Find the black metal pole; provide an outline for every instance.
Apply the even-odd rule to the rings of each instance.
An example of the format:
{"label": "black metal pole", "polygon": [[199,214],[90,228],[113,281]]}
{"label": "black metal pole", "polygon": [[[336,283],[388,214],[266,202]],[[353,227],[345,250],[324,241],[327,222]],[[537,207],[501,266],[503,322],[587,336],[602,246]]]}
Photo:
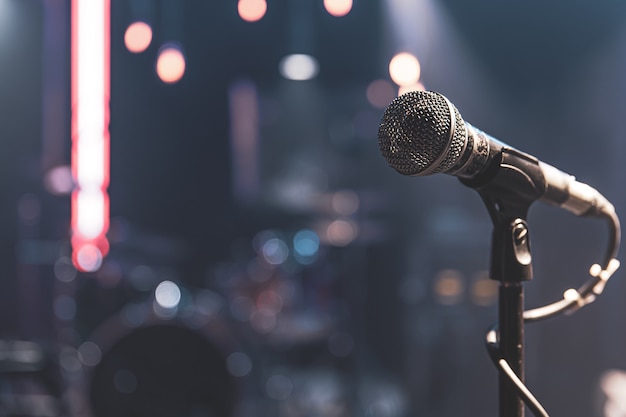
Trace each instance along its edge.
{"label": "black metal pole", "polygon": [[[494,220],[494,227],[491,266],[491,278],[500,282],[498,320],[499,326],[499,343],[500,357],[505,360],[522,381],[524,380],[524,322],[523,318],[524,306],[524,297],[523,282],[532,278],[532,261],[528,228],[526,221],[519,217],[512,216],[506,211],[521,212],[525,212],[524,205],[510,204],[505,205],[501,204],[496,216],[491,216]],[[500,374],[500,417],[523,417],[525,409],[523,403],[513,385],[505,375]]]}
{"label": "black metal pole", "polygon": [[[515,373],[524,381],[524,325],[523,320],[524,298],[523,286],[521,282],[513,283],[502,282],[499,289],[499,344],[501,357],[507,361]],[[524,404],[506,375],[500,373],[499,380],[499,417],[524,417]]]}
{"label": "black metal pole", "polygon": [[[526,222],[520,218],[510,218],[506,216],[495,216],[492,246],[490,275],[492,279],[499,281],[498,336],[499,356],[506,361],[520,379],[524,381],[524,322],[523,318],[524,304],[523,282],[532,278],[532,271],[529,238]],[[524,417],[525,407],[514,386],[506,375],[500,374],[499,381],[500,417]]]}

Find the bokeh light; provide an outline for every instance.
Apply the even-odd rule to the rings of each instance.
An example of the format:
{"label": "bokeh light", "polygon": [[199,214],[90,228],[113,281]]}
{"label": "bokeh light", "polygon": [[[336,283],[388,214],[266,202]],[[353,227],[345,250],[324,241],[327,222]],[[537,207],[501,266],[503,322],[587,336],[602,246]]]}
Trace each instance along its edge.
{"label": "bokeh light", "polygon": [[255,235],[252,241],[252,244],[255,251],[260,254],[263,252],[263,247],[268,240],[279,237],[276,232],[272,230],[262,230]]}
{"label": "bokeh light", "polygon": [[97,271],[102,264],[103,259],[103,255],[99,248],[92,244],[87,243],[81,246],[75,251],[74,256],[75,258],[74,263],[80,271],[89,272]]}
{"label": "bokeh light", "polygon": [[145,22],[138,21],[129,25],[125,32],[124,39],[125,45],[130,52],[135,53],[140,53],[146,50],[149,46],[152,40],[152,29],[150,25]]}
{"label": "bokeh light", "polygon": [[473,303],[480,306],[492,306],[497,300],[499,287],[497,281],[490,279],[488,271],[484,271],[480,273],[472,284],[471,291],[471,295]]}
{"label": "bokeh light", "polygon": [[59,364],[63,370],[69,373],[80,372],[82,369],[82,364],[79,358],[78,352],[74,347],[66,346],[61,349],[59,356]]}
{"label": "bokeh light", "polygon": [[333,16],[337,17],[341,17],[347,15],[351,11],[353,4],[353,0],[324,0],[324,6],[327,12]]}
{"label": "bokeh light", "polygon": [[157,76],[165,83],[170,84],[178,82],[184,75],[186,67],[186,61],[183,53],[180,47],[172,44],[168,44],[161,49],[158,55],[156,66]]}
{"label": "bokeh light", "polygon": [[319,238],[316,233],[308,229],[304,229],[297,232],[294,237],[293,242],[295,253],[300,256],[305,257],[312,257],[316,255],[319,249]]}
{"label": "bokeh light", "polygon": [[358,233],[358,229],[355,223],[345,220],[335,220],[329,224],[326,230],[326,237],[329,243],[335,246],[345,246],[352,242],[356,237]]}
{"label": "bokeh light", "polygon": [[331,199],[331,204],[333,211],[340,215],[345,216],[349,216],[357,212],[360,204],[360,200],[358,196],[355,191],[349,190],[345,190],[334,193]]}
{"label": "bokeh light", "polygon": [[80,361],[86,366],[96,366],[100,361],[102,357],[102,352],[99,346],[95,343],[90,341],[86,341],[79,346],[78,351]]}
{"label": "bokeh light", "polygon": [[74,280],[77,274],[77,272],[70,258],[66,257],[60,257],[55,263],[53,269],[55,276],[59,281],[66,282],[70,282]]}
{"label": "bokeh light", "polygon": [[74,188],[75,183],[74,182],[71,171],[71,167],[66,165],[62,165],[50,169],[44,176],[44,185],[47,191],[54,195],[67,195],[71,193]]}
{"label": "bokeh light", "polygon": [[446,269],[439,272],[435,278],[433,288],[435,297],[441,304],[448,305],[452,305],[457,303],[461,300],[464,290],[463,277],[459,270]]}
{"label": "bokeh light", "polygon": [[242,377],[248,375],[251,371],[253,366],[252,361],[248,355],[244,353],[240,352],[233,352],[228,356],[227,361],[227,368],[230,374],[236,377]]}
{"label": "bokeh light", "polygon": [[265,290],[260,293],[257,297],[256,304],[258,309],[271,312],[275,314],[279,313],[283,306],[283,302],[281,297],[276,291],[272,290]]}
{"label": "bokeh light", "polygon": [[155,300],[160,307],[167,309],[173,309],[177,307],[180,302],[181,298],[181,291],[177,284],[171,281],[167,281],[160,282],[155,291]]}
{"label": "bokeh light", "polygon": [[369,84],[366,91],[366,95],[369,103],[376,108],[382,109],[386,108],[395,97],[396,95],[396,90],[394,86],[388,81],[383,79],[375,80]]}
{"label": "bokeh light", "polygon": [[285,78],[291,80],[299,80],[299,81],[312,79],[319,73],[319,65],[316,59],[310,55],[302,54],[291,54],[282,59],[279,65],[280,74]]}
{"label": "bokeh light", "polygon": [[265,0],[239,0],[238,5],[238,13],[240,17],[244,20],[248,22],[255,22],[263,18],[266,13],[267,9],[267,4]]}
{"label": "bokeh light", "polygon": [[273,265],[279,265],[283,263],[287,260],[289,253],[289,249],[287,245],[283,240],[276,238],[272,238],[267,241],[263,246],[262,253],[265,260],[269,263]]}
{"label": "bokeh light", "polygon": [[395,55],[391,60],[389,64],[389,73],[392,80],[399,86],[407,86],[416,84],[420,78],[421,68],[419,61],[413,54],[406,52],[402,52]]}
{"label": "bokeh light", "polygon": [[604,405],[604,416],[609,417],[619,417],[624,415],[623,411],[626,409],[626,371],[615,369],[609,369],[603,373],[600,379],[599,384],[601,391],[606,397],[606,401]]}

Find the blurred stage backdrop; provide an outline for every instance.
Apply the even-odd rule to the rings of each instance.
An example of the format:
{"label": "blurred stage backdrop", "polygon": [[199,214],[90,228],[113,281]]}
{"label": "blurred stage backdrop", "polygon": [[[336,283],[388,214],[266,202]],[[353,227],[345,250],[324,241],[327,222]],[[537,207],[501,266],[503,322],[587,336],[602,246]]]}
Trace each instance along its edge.
{"label": "blurred stage backdrop", "polygon": [[[73,129],[71,0],[0,0],[0,409],[2,415],[45,416],[395,417],[412,416],[493,416],[497,414],[497,376],[484,347],[484,333],[496,318],[496,285],[487,278],[491,223],[478,195],[448,175],[406,178],[389,168],[377,149],[377,130],[382,112],[401,87],[441,91],[456,105],[466,121],[599,189],[623,214],[626,202],[626,139],[622,124],[626,107],[626,3],[614,1],[511,2],[447,0],[110,0],[110,118],[109,213],[103,197],[85,212],[107,233],[108,254],[95,248],[72,260],[72,140],[83,134]],[[528,384],[552,416],[626,416],[626,285],[620,270],[596,303],[574,315],[527,327],[526,366]],[[585,281],[588,268],[602,257],[606,236],[605,226],[538,203],[529,215],[536,277],[525,285],[528,308],[559,299],[564,290]],[[97,39],[82,49],[98,51],[108,39]],[[99,86],[96,73],[86,85]]]}

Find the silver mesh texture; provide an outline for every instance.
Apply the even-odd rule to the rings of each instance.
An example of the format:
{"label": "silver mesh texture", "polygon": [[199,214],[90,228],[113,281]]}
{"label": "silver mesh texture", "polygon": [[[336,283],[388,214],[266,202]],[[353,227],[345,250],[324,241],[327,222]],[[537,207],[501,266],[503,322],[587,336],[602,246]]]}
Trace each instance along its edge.
{"label": "silver mesh texture", "polygon": [[[393,100],[384,113],[379,129],[378,138],[380,150],[389,165],[404,175],[428,175],[440,172],[447,172],[457,163],[463,154],[467,143],[467,137],[464,122],[456,108],[441,95],[433,92],[416,91],[405,94]],[[454,126],[452,122],[451,111],[454,111]]]}

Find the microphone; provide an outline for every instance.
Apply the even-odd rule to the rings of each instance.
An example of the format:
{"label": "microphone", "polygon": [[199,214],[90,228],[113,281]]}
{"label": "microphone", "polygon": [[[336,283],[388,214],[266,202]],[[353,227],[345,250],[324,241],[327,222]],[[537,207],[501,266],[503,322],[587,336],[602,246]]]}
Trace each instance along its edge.
{"label": "microphone", "polygon": [[[591,186],[578,181],[574,177],[559,170],[488,135],[464,121],[455,106],[441,94],[428,91],[413,91],[395,98],[384,112],[378,134],[379,149],[390,166],[403,175],[414,176],[423,176],[439,173],[445,173],[459,177],[467,186],[477,187],[486,184],[503,169],[513,170],[521,174],[530,184],[539,200],[558,206],[579,216],[615,217],[615,209],[609,201]],[[519,182],[513,181],[505,187],[514,192]],[[519,189],[520,194],[527,191]]]}

